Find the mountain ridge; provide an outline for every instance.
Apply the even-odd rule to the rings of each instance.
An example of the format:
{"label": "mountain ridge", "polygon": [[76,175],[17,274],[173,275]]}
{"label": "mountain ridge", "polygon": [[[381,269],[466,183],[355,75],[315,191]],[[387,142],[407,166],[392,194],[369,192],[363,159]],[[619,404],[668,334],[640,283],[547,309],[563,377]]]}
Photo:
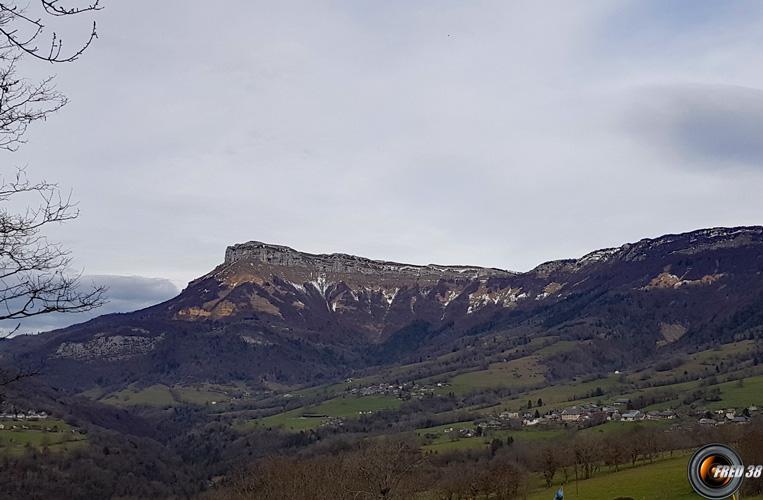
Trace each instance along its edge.
{"label": "mountain ridge", "polygon": [[229,246],[223,264],[188,285],[175,299],[132,313],[106,316],[32,339],[13,341],[1,352],[6,360],[14,356],[45,358],[50,379],[69,388],[85,389],[99,380],[101,384],[245,380],[256,384],[268,379],[291,383],[340,377],[369,366],[386,365],[436,357],[472,344],[471,338],[489,337],[498,344],[526,337],[551,335],[576,342],[585,341],[587,348],[564,360],[564,370],[574,373],[599,370],[750,333],[738,326],[763,304],[763,226],[712,228],[660,237],[591,252],[579,258],[546,262],[523,274],[473,266],[409,265],[340,254],[308,254],[280,245],[252,242]]}

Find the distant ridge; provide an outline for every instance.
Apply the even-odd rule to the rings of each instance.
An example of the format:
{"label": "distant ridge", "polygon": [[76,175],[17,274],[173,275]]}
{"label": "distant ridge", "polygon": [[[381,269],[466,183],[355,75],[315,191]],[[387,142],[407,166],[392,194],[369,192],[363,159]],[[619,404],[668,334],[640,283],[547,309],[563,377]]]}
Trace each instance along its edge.
{"label": "distant ridge", "polygon": [[424,361],[472,349],[452,358],[477,362],[533,339],[564,340],[582,347],[549,362],[548,378],[625,368],[642,360],[763,334],[763,226],[706,229],[647,239],[589,253],[579,258],[545,262],[525,274],[474,266],[413,265],[376,260],[339,253],[314,254],[256,241],[229,246],[220,266],[190,283],[176,298],[134,313],[110,315],[54,332],[5,342],[0,346],[0,356],[46,360],[46,377],[57,386],[80,391],[96,385],[243,381],[250,383],[304,383],[347,376],[358,369]]}

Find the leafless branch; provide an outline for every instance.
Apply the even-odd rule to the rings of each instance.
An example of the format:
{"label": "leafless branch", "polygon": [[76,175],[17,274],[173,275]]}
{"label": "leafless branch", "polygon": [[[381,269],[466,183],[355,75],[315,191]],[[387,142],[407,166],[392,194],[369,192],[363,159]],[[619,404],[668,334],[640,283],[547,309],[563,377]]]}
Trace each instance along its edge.
{"label": "leafless branch", "polygon": [[[82,312],[96,308],[103,303],[104,288],[95,285],[83,291],[81,284],[81,276],[70,271],[71,258],[68,251],[58,244],[50,242],[41,232],[46,227],[75,219],[79,213],[69,194],[63,195],[57,185],[43,181],[35,183],[29,181],[24,171],[19,169],[13,178],[0,180],[0,320],[17,320],[54,312]],[[11,211],[6,207],[12,199],[18,204],[23,202],[25,196],[36,203],[20,213]]]}
{"label": "leafless branch", "polygon": [[38,83],[31,83],[16,76],[16,70],[21,56],[7,51],[0,53],[0,63],[5,62],[5,66],[0,67],[0,149],[14,151],[25,142],[24,136],[30,123],[40,120],[45,120],[48,115],[57,111],[67,104],[67,98],[55,89],[51,78],[47,78]]}
{"label": "leafless branch", "polygon": [[[47,31],[42,17],[37,17],[27,14],[27,7],[21,7],[13,1],[2,1],[0,5],[0,38],[4,39],[5,44],[0,48],[13,49],[38,59],[53,63],[73,62],[79,58],[92,44],[98,38],[96,22],[94,22],[86,40],[79,45],[77,49],[67,55],[63,51],[63,40],[56,31],[51,31],[47,42],[42,47],[38,44]],[[41,0],[42,14],[54,17],[74,16],[89,12],[97,11],[102,8],[99,0],[81,7],[63,5],[57,0]]]}

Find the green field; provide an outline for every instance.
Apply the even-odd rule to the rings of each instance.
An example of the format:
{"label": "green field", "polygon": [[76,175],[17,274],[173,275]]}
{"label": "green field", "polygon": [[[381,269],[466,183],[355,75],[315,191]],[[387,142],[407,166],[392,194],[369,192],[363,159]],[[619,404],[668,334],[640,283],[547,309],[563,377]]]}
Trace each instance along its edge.
{"label": "green field", "polygon": [[[41,450],[45,448],[52,452],[64,452],[79,448],[87,445],[87,437],[77,432],[72,432],[72,427],[62,421],[53,419],[47,419],[38,421],[21,421],[5,420],[1,422],[6,428],[0,431],[0,455],[13,455],[22,454],[30,448]],[[15,430],[10,427],[17,426]],[[49,427],[50,431],[46,431]]]}
{"label": "green field", "polygon": [[[681,456],[656,461],[652,464],[643,465],[615,472],[603,472],[596,475],[592,479],[579,481],[575,485],[574,478],[564,487],[565,500],[612,500],[620,496],[625,497],[631,497],[635,500],[696,500],[701,498],[693,492],[686,478],[687,456]],[[551,500],[559,484],[558,480],[551,488],[544,488],[534,491],[528,496],[528,500]]]}
{"label": "green field", "polygon": [[331,418],[359,418],[361,413],[400,408],[401,399],[389,396],[375,396],[357,397],[348,395],[328,400],[314,406],[306,406],[253,421],[254,425],[261,427],[277,427],[291,431],[298,431],[316,428],[327,422]]}
{"label": "green field", "polygon": [[[685,369],[690,375],[715,374],[714,366],[728,356],[747,352],[755,346],[749,340],[725,345],[713,350],[693,354],[680,366],[670,371],[653,373],[652,369],[623,375],[612,374],[597,380],[564,382],[539,389],[525,391],[503,401],[498,405],[480,410],[484,415],[507,410],[518,411],[526,408],[528,400],[533,402],[533,410],[537,409],[542,413],[547,410],[567,407],[587,402],[610,401],[620,398],[635,399],[641,396],[649,397],[670,391],[675,392],[675,398],[647,406],[644,410],[680,408],[685,394],[701,387],[699,380],[670,384],[666,383],[682,375]],[[721,402],[697,401],[697,405],[710,409],[733,408],[739,409],[753,405],[763,407],[763,376],[752,376],[744,379],[742,387],[735,380],[716,385],[721,389]],[[490,369],[467,373],[454,378],[460,393],[494,386],[506,378],[491,365]],[[634,390],[634,384],[648,374],[650,382],[665,380],[666,384]],[[600,387],[605,395],[596,397],[587,396]],[[521,387],[522,379],[514,377],[514,387]],[[554,349],[560,342],[539,351]],[[542,399],[544,405],[537,407],[538,399]],[[511,387],[510,382],[504,382],[503,386]],[[529,359],[521,357],[517,362]],[[736,376],[732,373],[723,376]]]}
{"label": "green field", "polygon": [[[517,442],[540,442],[551,439],[559,439],[570,435],[573,431],[561,428],[546,429],[526,428],[519,430],[498,430],[486,429],[483,436],[467,438],[458,436],[458,429],[476,429],[473,421],[463,421],[431,427],[418,429],[414,432],[423,442],[422,451],[444,453],[457,450],[486,448],[494,438],[499,438],[506,444],[506,439],[510,436]],[[672,421],[642,421],[633,423],[629,422],[608,422],[604,424],[584,429],[578,432],[586,434],[608,435],[626,431],[637,428],[664,428],[672,425]],[[452,428],[450,432],[445,431]]]}
{"label": "green field", "polygon": [[[168,407],[182,405],[203,405],[230,401],[229,396],[221,389],[214,386],[201,385],[197,386],[178,386],[170,387],[161,384],[158,384],[143,388],[131,387],[120,391],[101,396],[99,401],[116,406],[149,406]],[[98,391],[92,391],[89,393],[95,395]]]}
{"label": "green field", "polygon": [[675,422],[668,420],[657,420],[653,421],[647,420],[642,420],[644,421],[632,422],[610,421],[603,424],[587,428],[580,431],[578,431],[584,434],[607,435],[615,435],[622,432],[626,432],[630,430],[641,428],[654,428],[658,429],[670,427]]}
{"label": "green field", "polygon": [[763,407],[763,376],[757,376],[744,379],[740,385],[738,381],[734,381],[716,385],[721,389],[721,401],[715,402],[707,402],[704,406],[711,410],[715,409],[730,408],[742,409],[751,405],[755,405],[759,407]]}
{"label": "green field", "polygon": [[518,388],[536,386],[545,382],[545,368],[536,356],[527,356],[505,362],[493,363],[485,370],[474,371],[455,376],[450,381],[448,390],[458,394],[465,394],[478,390],[505,387]]}
{"label": "green field", "polygon": [[[763,375],[756,375],[742,379],[741,384],[736,380],[705,387],[707,389],[715,387],[720,388],[721,401],[698,401],[694,404],[709,410],[732,408],[739,410],[754,405],[763,408]],[[679,398],[648,406],[645,410],[669,408],[676,408],[682,405],[681,397],[688,392],[701,388],[700,383],[696,381],[688,382],[638,391],[623,396],[633,398],[639,395],[648,395],[663,390],[673,390],[677,392]]]}
{"label": "green field", "polygon": [[398,409],[403,401],[395,397],[387,396],[369,396],[363,397],[345,396],[326,401],[318,405],[307,408],[305,412],[307,414],[325,415],[331,417],[355,417],[360,415],[360,412],[372,412],[389,409]]}
{"label": "green field", "polygon": [[[686,478],[689,454],[668,458],[663,458],[648,464],[638,465],[634,468],[628,468],[615,472],[601,472],[588,480],[579,480],[576,485],[573,476],[564,487],[565,500],[612,500],[618,497],[629,497],[635,500],[698,500],[702,498],[693,492]],[[539,488],[529,492],[528,500],[552,500],[556,489],[561,485],[558,479],[551,488]],[[759,500],[763,497],[743,497],[747,500]]]}
{"label": "green field", "polygon": [[303,417],[304,409],[298,407],[297,409],[267,417],[256,420],[237,424],[242,429],[253,426],[269,428],[280,428],[284,430],[295,432],[317,428],[321,426],[328,419],[317,417]]}
{"label": "green field", "polygon": [[[579,381],[562,383],[522,393],[508,400],[504,400],[497,406],[485,409],[480,413],[498,413],[505,410],[517,411],[525,409],[528,401],[533,401],[533,410],[537,409],[542,413],[547,410],[571,406],[586,402],[594,402],[598,400],[607,400],[613,397],[612,392],[616,392],[621,386],[616,375],[612,375],[608,377],[586,382]],[[606,393],[603,397],[586,397],[585,396],[600,387]],[[538,399],[542,399],[543,405],[538,408],[537,403]]]}
{"label": "green field", "polygon": [[[488,447],[493,439],[498,438],[505,444],[510,435],[516,442],[535,442],[559,438],[565,435],[567,431],[560,429],[549,429],[497,430],[487,429],[482,436],[468,437],[461,437],[457,434],[459,429],[475,429],[475,424],[470,421],[466,421],[425,428],[416,429],[416,434],[424,443],[421,449],[426,452],[446,453],[452,451],[468,449],[479,449]],[[449,429],[454,429],[450,432],[445,431]]]}

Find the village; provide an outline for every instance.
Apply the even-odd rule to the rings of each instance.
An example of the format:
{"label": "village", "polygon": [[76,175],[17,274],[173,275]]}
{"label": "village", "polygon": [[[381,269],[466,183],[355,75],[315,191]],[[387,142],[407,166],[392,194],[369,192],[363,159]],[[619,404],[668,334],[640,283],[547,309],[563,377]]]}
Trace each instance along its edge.
{"label": "village", "polygon": [[[422,399],[434,395],[436,390],[448,386],[442,382],[431,385],[419,385],[414,382],[396,383],[397,384],[382,383],[361,387],[350,388],[348,392],[353,395],[362,397],[376,395],[393,396],[404,400],[413,399]],[[349,384],[353,382],[351,378],[344,381]]]}
{"label": "village", "polygon": [[[487,429],[505,429],[551,425],[567,425],[574,424],[580,427],[590,427],[611,422],[670,421],[679,419],[679,414],[672,409],[660,410],[631,409],[629,399],[619,399],[609,405],[592,403],[569,407],[561,410],[551,410],[542,414],[536,409],[533,413],[530,409],[523,411],[504,411],[479,422],[478,425]],[[759,410],[757,406],[750,406],[740,410],[732,408],[710,411],[700,408],[687,413],[681,421],[683,423],[694,421],[702,425],[747,424]]]}
{"label": "village", "polygon": [[[505,410],[475,422],[475,429],[457,429],[458,433],[465,437],[471,437],[480,432],[476,428],[499,430],[552,426],[553,427],[574,425],[578,427],[591,427],[609,422],[674,421],[682,423],[695,422],[702,425],[745,424],[760,410],[755,405],[740,409],[730,408],[709,411],[704,408],[695,408],[681,415],[674,409],[634,409],[629,398],[618,398],[606,403],[586,403],[565,408],[540,411],[544,401],[539,400],[534,404],[531,400],[523,410]],[[383,396],[395,397],[402,400],[419,399],[431,397],[449,385],[444,382],[428,385],[420,385],[414,382],[403,383],[381,383],[365,386],[348,388],[346,392],[356,397]],[[333,418],[323,423],[324,427],[342,425],[342,418]],[[358,416],[371,415],[373,411],[359,411]],[[353,379],[344,380],[348,384],[353,383]]]}
{"label": "village", "polygon": [[523,412],[515,411],[505,411],[495,416],[488,421],[489,427],[501,428],[507,422],[513,423],[520,422],[522,426],[529,427],[552,423],[573,424],[579,424],[587,427],[602,424],[609,421],[634,422],[644,420],[672,420],[678,417],[674,410],[653,411],[646,411],[628,408],[629,400],[617,400],[611,404],[605,405],[592,403],[574,406],[558,410],[552,410],[541,414],[538,409],[533,412],[529,409]]}

